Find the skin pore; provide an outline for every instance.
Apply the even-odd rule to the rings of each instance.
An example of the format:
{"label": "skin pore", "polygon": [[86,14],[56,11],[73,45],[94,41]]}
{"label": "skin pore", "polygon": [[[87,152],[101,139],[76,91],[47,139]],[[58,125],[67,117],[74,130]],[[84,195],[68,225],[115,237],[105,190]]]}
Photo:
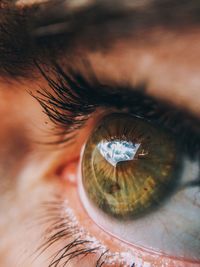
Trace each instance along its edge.
{"label": "skin pore", "polygon": [[[47,146],[42,143],[50,141],[54,125],[43,112],[42,106],[27,92],[37,94],[37,89],[44,88],[51,90],[35,65],[30,70],[26,69],[28,74],[16,76],[2,74],[0,78],[0,109],[1,121],[0,142],[1,146],[0,153],[0,231],[1,235],[0,248],[0,266],[9,267],[27,267],[50,266],[49,258],[61,247],[69,242],[73,237],[63,238],[58,244],[54,244],[42,254],[38,253],[38,247],[42,244],[51,224],[51,214],[56,217],[50,204],[45,207],[44,203],[50,203],[56,199],[58,213],[64,207],[67,217],[72,209],[77,221],[78,227],[83,229],[81,239],[86,235],[94,238],[103,246],[110,250],[110,258],[114,265],[131,266],[131,259],[135,257],[135,266],[199,266],[198,262],[184,262],[180,260],[142,251],[111,236],[94,224],[81,204],[77,191],[77,172],[81,149],[91,131],[101,115],[101,110],[92,114],[85,126],[76,132],[75,142],[64,146],[54,145]],[[145,94],[150,95],[158,101],[170,104],[172,109],[180,109],[194,117],[198,120],[200,116],[200,79],[198,71],[200,67],[200,38],[198,25],[178,28],[156,27],[138,32],[137,38],[131,37],[114,40],[112,46],[92,49],[88,46],[79,44],[73,49],[63,50],[61,59],[63,70],[68,64],[69,57],[72,66],[81,70],[83,74],[87,75],[87,69],[81,66],[81,59],[88,59],[97,78],[104,84],[115,86],[125,84],[135,87],[139,84],[146,83]],[[94,266],[99,257],[98,253],[89,254],[80,261],[80,259],[71,259],[69,266]],[[32,5],[32,1],[17,2],[20,9],[22,5]],[[114,254],[117,252],[124,252],[125,256]]]}

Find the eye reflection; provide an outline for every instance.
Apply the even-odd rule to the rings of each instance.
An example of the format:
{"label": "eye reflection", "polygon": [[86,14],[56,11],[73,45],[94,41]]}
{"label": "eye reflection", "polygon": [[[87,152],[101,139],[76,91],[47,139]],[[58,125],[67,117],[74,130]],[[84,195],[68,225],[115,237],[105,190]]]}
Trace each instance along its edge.
{"label": "eye reflection", "polygon": [[112,165],[115,167],[120,162],[131,160],[133,160],[135,155],[136,154],[138,149],[140,146],[140,144],[134,144],[133,142],[129,142],[121,140],[113,140],[115,141],[101,142],[96,146],[99,148],[99,151],[104,158]]}

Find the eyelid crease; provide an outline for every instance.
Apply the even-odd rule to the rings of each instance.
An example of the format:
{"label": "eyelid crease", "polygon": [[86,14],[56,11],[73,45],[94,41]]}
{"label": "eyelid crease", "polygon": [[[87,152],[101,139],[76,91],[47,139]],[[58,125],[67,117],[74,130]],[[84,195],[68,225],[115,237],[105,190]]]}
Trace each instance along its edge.
{"label": "eyelid crease", "polygon": [[69,67],[65,72],[57,62],[52,63],[53,68],[45,67],[41,67],[40,63],[34,62],[48,84],[48,88],[43,88],[37,91],[37,94],[30,93],[35,97],[42,107],[44,111],[56,127],[53,132],[59,137],[66,136],[66,140],[62,141],[64,143],[72,139],[77,130],[81,129],[92,115],[98,108],[108,109],[109,108],[115,108],[118,112],[125,111],[131,115],[140,117],[149,121],[160,127],[163,127],[170,131],[178,137],[178,141],[189,151],[192,157],[196,156],[199,152],[200,141],[199,136],[200,131],[198,119],[183,111],[174,108],[169,104],[159,102],[145,94],[147,84],[144,83],[133,88],[127,85],[106,85],[101,83],[97,78],[89,62],[83,60],[83,65],[87,71],[87,77],[79,71]]}

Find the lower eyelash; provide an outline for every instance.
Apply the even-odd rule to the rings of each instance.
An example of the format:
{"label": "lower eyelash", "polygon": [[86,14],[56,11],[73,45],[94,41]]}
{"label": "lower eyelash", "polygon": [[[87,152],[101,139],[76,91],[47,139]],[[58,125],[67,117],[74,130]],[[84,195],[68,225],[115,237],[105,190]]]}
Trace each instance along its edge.
{"label": "lower eyelash", "polygon": [[94,266],[98,267],[109,266],[117,266],[132,267],[136,266],[132,254],[128,252],[117,253],[110,252],[108,248],[102,244],[88,233],[84,228],[80,226],[71,208],[69,208],[67,202],[60,199],[50,202],[44,203],[45,211],[44,217],[42,217],[44,223],[47,222],[51,222],[51,224],[46,230],[44,234],[45,238],[41,246],[37,249],[36,253],[36,257],[38,257],[49,249],[54,245],[58,243],[67,239],[72,238],[68,243],[63,246],[52,255],[48,267],[64,267],[74,259],[78,257],[80,261],[85,257],[92,254],[97,256],[96,262]]}
{"label": "lower eyelash", "polygon": [[71,241],[58,250],[51,256],[51,260],[47,267],[65,266],[73,259],[77,257],[81,256],[81,258],[87,255],[97,253],[100,246],[92,246],[92,240],[83,239],[79,230],[72,217],[69,211],[65,213],[62,211],[64,207],[64,203],[60,200],[56,200],[54,201],[45,203],[44,205],[45,209],[45,213],[44,222],[49,222],[51,223],[44,233],[45,239],[42,244],[37,250],[38,256],[50,249],[53,245],[58,243],[69,238],[73,238]]}

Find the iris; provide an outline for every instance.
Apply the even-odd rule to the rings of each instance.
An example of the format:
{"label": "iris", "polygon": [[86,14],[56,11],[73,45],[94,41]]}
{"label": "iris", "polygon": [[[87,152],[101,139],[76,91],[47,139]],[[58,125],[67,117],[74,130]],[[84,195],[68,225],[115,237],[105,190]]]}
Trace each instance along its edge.
{"label": "iris", "polygon": [[115,114],[117,113],[106,116],[102,119],[92,133],[88,140],[84,150],[82,162],[82,176],[83,186],[90,202],[111,216],[121,219],[131,219],[139,217],[157,208],[168,198],[175,188],[180,175],[181,168],[180,164],[181,160],[181,154],[174,136],[166,130],[146,120],[132,116],[128,114]]}

